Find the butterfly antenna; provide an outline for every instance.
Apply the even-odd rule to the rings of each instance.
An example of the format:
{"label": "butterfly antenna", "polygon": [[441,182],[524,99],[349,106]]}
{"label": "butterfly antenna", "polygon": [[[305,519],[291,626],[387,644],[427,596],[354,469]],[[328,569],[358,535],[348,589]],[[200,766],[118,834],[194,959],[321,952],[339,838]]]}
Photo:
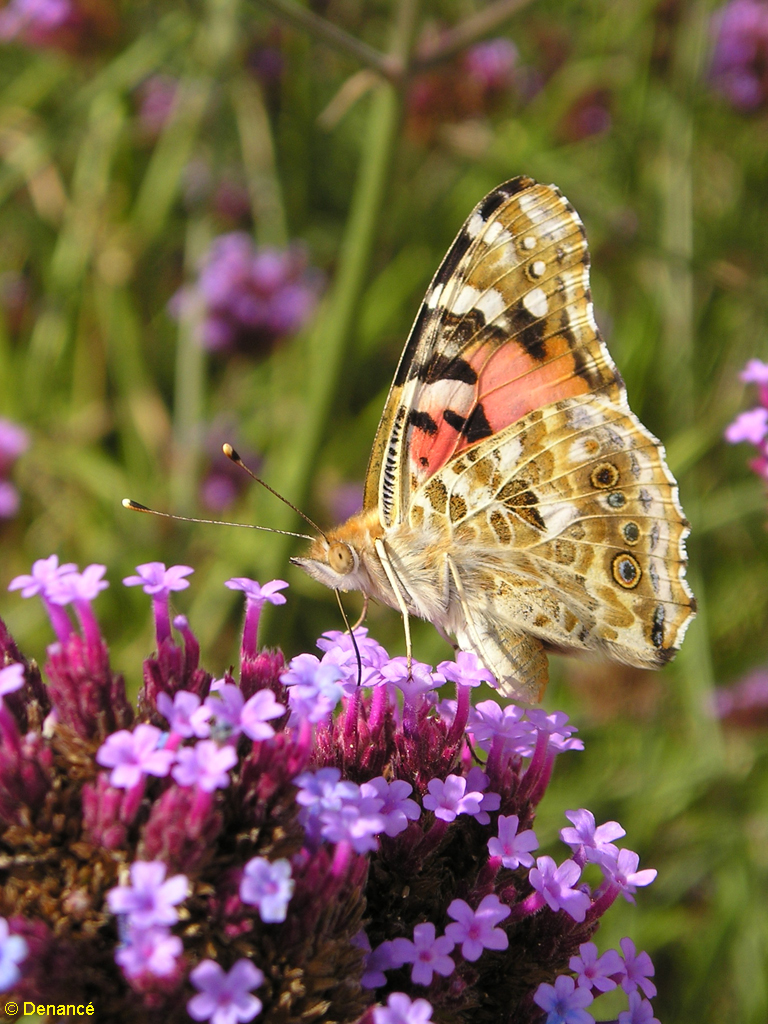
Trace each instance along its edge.
{"label": "butterfly antenna", "polygon": [[285,535],[311,541],[315,540],[312,536],[262,526],[251,524],[194,518],[157,511],[125,497],[121,503],[125,508],[133,511],[140,512],[174,520],[195,523],[232,526]]}
{"label": "butterfly antenna", "polygon": [[346,629],[350,636],[352,641],[356,656],[358,671],[358,677],[357,686],[360,687],[362,683],[362,663],[361,656],[354,632],[354,628],[350,626],[338,589],[334,591]]}
{"label": "butterfly antenna", "polygon": [[253,472],[250,468],[246,466],[237,452],[229,443],[225,443],[222,447],[223,454],[239,467],[245,471],[253,480],[262,486],[295,512],[302,518],[319,534],[327,541],[328,539],[324,531],[312,520],[303,512]]}

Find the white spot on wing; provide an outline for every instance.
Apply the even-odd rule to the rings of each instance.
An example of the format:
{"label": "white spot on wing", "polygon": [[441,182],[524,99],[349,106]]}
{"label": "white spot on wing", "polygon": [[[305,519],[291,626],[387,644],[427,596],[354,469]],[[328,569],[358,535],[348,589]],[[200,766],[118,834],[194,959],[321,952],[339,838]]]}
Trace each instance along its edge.
{"label": "white spot on wing", "polygon": [[502,224],[498,220],[489,224],[485,232],[483,240],[490,245],[499,242],[508,242],[511,238],[509,232],[504,229]]}
{"label": "white spot on wing", "polygon": [[573,522],[579,518],[579,509],[574,505],[565,502],[552,506],[540,505],[539,510],[546,525],[547,533],[551,536],[558,536]]}
{"label": "white spot on wing", "polygon": [[545,292],[540,288],[535,288],[530,291],[523,297],[522,302],[527,311],[536,317],[541,317],[545,316],[548,310],[548,301]]}
{"label": "white spot on wing", "polygon": [[477,299],[480,295],[480,290],[470,285],[464,285],[458,292],[450,306],[450,311],[457,315],[461,315],[475,307]]}
{"label": "white spot on wing", "polygon": [[540,196],[536,194],[532,194],[521,193],[519,197],[519,204],[521,209],[529,218],[533,223],[538,224],[547,219],[549,215],[549,210],[541,204]]}
{"label": "white spot on wing", "polygon": [[523,245],[526,250],[532,250],[536,245],[536,238],[533,236],[526,236],[523,240]]}
{"label": "white spot on wing", "polygon": [[482,293],[475,303],[475,307],[483,312],[486,323],[492,322],[505,312],[506,308],[506,303],[501,293],[493,289],[488,289],[486,292]]}
{"label": "white spot on wing", "polygon": [[473,213],[468,222],[466,228],[467,234],[474,239],[483,229],[486,222],[478,212]]}
{"label": "white spot on wing", "polygon": [[536,260],[532,265],[531,269],[531,273],[536,277],[541,277],[545,273],[546,267],[545,261],[540,260]]}
{"label": "white spot on wing", "polygon": [[431,309],[435,309],[440,299],[443,289],[443,284],[438,284],[430,293],[427,299],[427,306]]}

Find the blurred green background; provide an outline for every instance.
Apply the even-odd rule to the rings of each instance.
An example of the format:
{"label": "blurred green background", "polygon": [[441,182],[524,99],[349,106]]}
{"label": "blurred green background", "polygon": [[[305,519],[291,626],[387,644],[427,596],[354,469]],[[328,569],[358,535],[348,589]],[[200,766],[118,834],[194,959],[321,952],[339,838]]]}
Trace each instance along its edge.
{"label": "blurred green background", "polygon": [[[196,568],[191,587],[174,598],[200,637],[206,665],[219,676],[237,656],[240,601],[222,585],[232,575],[289,579],[289,604],[264,618],[263,639],[295,655],[340,623],[333,596],[287,565],[301,543],[246,531],[160,521],[121,509],[123,496],[172,512],[302,530],[298,517],[256,486],[225,485],[229,501],[203,501],[205,483],[228,470],[215,448],[225,439],[251,455],[268,482],[324,525],[354,510],[376,425],[403,342],[431,275],[473,204],[498,183],[520,172],[559,186],[579,210],[591,241],[596,314],[639,417],[664,441],[692,527],[690,579],[701,609],[676,662],[660,674],[556,660],[545,706],[572,713],[586,742],[586,752],[562,757],[540,818],[539,837],[553,844],[567,807],[590,807],[599,821],[616,817],[658,880],[633,906],[615,906],[598,934],[601,949],[627,933],[654,958],[659,995],[653,1009],[663,1024],[733,1021],[764,1024],[768,1016],[768,765],[765,727],[723,726],[708,712],[712,690],[768,662],[765,487],[748,469],[747,448],[725,445],[722,430],[751,399],[737,375],[749,358],[767,355],[768,116],[764,94],[745,101],[712,73],[720,9],[698,0],[536,0],[482,4],[463,0],[315,0],[303,9],[325,20],[306,26],[290,2],[71,0],[66,18],[41,31],[28,23],[7,29],[0,50],[0,414],[27,429],[31,445],[7,474],[21,496],[19,512],[0,523],[1,586],[53,551],[64,561],[105,563],[112,585],[96,605],[115,663],[135,691],[153,639],[148,600],[118,582],[142,561],[186,562]],[[319,300],[298,331],[242,332],[237,344],[214,353],[201,344],[207,312],[198,272],[215,238],[244,231],[263,247],[302,244],[309,292]],[[26,653],[43,660],[51,635],[40,604],[5,594],[0,609]],[[393,611],[371,608],[368,625],[393,654],[403,652],[402,626]],[[449,651],[427,623],[415,625],[415,655],[433,663]],[[408,54],[422,69],[405,80],[391,70]],[[756,48],[759,75],[768,63],[768,29]],[[349,35],[329,40],[329,24]],[[764,0],[735,0],[761,10]]]}

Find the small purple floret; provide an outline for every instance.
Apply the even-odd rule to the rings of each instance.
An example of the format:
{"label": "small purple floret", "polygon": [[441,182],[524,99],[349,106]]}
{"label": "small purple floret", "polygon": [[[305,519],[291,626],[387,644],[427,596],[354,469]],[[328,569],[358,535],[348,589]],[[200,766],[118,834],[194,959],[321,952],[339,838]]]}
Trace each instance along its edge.
{"label": "small purple floret", "polygon": [[176,763],[171,771],[174,779],[181,787],[197,786],[202,792],[211,792],[218,788],[227,788],[231,782],[228,772],[237,762],[238,758],[234,747],[227,745],[221,747],[212,740],[201,740],[192,747],[183,747],[178,750]]}
{"label": "small purple floret", "polygon": [[554,986],[541,982],[533,998],[535,1003],[547,1014],[544,1024],[594,1024],[594,1018],[584,1009],[593,1002],[593,997],[588,989],[583,987],[576,987],[574,979],[566,975],[556,977]]}
{"label": "small purple floret", "polygon": [[202,961],[190,974],[190,980],[199,993],[187,1002],[187,1012],[195,1021],[209,1021],[213,1024],[233,1024],[252,1021],[262,1010],[262,1002],[250,992],[264,983],[264,973],[249,960],[241,958],[234,965],[226,974],[219,964],[210,959]]}
{"label": "small purple floret", "polygon": [[272,862],[262,857],[254,857],[245,865],[243,878],[240,884],[240,897],[243,902],[257,907],[262,921],[266,923],[277,923],[285,921],[287,914],[287,908],[295,887],[290,862],[283,858]]}
{"label": "small purple floret", "polygon": [[131,927],[144,929],[175,924],[178,920],[177,905],[187,898],[189,887],[188,878],[181,873],[166,880],[166,865],[160,861],[135,861],[130,868],[131,885],[114,887],[106,896],[111,913],[128,915]]}
{"label": "small purple floret", "polygon": [[406,994],[397,992],[389,995],[386,1007],[378,1006],[373,1009],[373,1018],[374,1024],[431,1024],[432,1005],[426,1000],[420,998],[412,1001]]}
{"label": "small purple floret", "polygon": [[97,752],[96,761],[103,766],[113,769],[110,775],[110,784],[115,787],[128,789],[138,784],[144,774],[160,777],[166,777],[176,757],[175,752],[159,747],[162,736],[161,730],[149,724],[139,724],[133,731],[121,730],[110,735]]}
{"label": "small purple floret", "polygon": [[509,942],[506,932],[494,926],[511,914],[510,907],[502,904],[497,895],[492,893],[483,898],[475,911],[464,900],[456,899],[452,901],[447,910],[448,916],[454,919],[454,923],[447,926],[445,930],[446,935],[457,945],[461,945],[462,954],[465,960],[473,962],[479,959],[484,949],[502,950],[508,948]]}

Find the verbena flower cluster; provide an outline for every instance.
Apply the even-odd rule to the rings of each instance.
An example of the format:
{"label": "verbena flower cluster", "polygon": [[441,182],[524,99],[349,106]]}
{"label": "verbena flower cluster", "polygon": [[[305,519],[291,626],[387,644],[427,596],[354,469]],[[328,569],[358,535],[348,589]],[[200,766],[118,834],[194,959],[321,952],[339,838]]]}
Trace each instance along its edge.
{"label": "verbena flower cluster", "polygon": [[740,376],[744,382],[757,384],[759,405],[738,415],[725,431],[725,439],[733,444],[744,442],[750,442],[757,450],[757,457],[750,462],[751,469],[768,483],[768,364],[756,359],[750,359]]}
{"label": "verbena flower cluster", "polygon": [[712,21],[714,44],[710,71],[713,82],[737,109],[748,111],[764,106],[768,97],[768,3],[764,0],[732,0],[716,12]]}
{"label": "verbena flower cluster", "polygon": [[18,511],[20,502],[19,494],[16,488],[8,478],[15,462],[29,446],[29,437],[26,431],[16,423],[4,418],[0,418],[0,519],[14,517]]}
{"label": "verbena flower cluster", "polygon": [[284,250],[256,246],[247,233],[236,231],[216,237],[204,258],[198,279],[193,289],[183,289],[172,299],[171,312],[181,312],[186,302],[199,301],[204,305],[203,343],[211,351],[240,351],[252,354],[265,354],[279,340],[294,334],[305,324],[315,307],[319,291],[319,276],[308,267],[305,253],[299,244]]}
{"label": "verbena flower cluster", "polygon": [[628,997],[619,1024],[652,1024],[653,963],[627,939],[601,955],[591,940],[601,917],[619,895],[628,900],[657,873],[639,869],[638,854],[615,845],[626,833],[616,821],[598,824],[588,809],[569,810],[561,836],[569,856],[540,855],[534,817],[560,754],[584,748],[565,714],[469,699],[473,688],[494,681],[471,653],[432,667],[390,655],[364,630],[324,633],[316,654],[303,653],[286,664],[281,653],[257,646],[259,616],[264,603],[285,604],[285,581],[228,580],[247,601],[238,674],[215,679],[200,664],[199,645],[185,616],[170,617],[169,595],[188,586],[192,567],[147,563],[123,581],[151,597],[158,650],[146,660],[136,709],[127,701],[123,680],[113,669],[91,604],[106,584],[104,566],[59,565],[55,554],[11,582],[9,589],[42,599],[57,638],[47,651],[47,686],[0,623],[0,988],[16,999],[58,1004],[92,1002],[100,1019],[125,1022],[357,1022],[361,1024],[513,1024],[591,1024],[593,999],[620,985]]}

